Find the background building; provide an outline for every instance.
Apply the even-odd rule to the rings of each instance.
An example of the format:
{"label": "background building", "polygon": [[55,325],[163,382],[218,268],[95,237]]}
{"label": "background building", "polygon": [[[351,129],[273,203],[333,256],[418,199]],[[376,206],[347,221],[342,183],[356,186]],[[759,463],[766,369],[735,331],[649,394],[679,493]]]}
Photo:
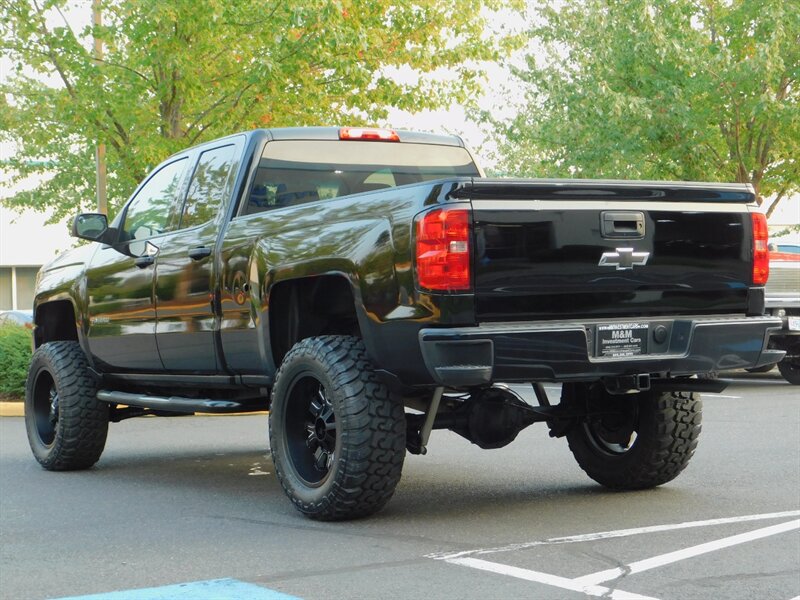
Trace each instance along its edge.
{"label": "background building", "polygon": [[36,274],[42,265],[48,262],[61,252],[73,246],[74,240],[69,236],[68,225],[64,223],[49,225],[44,224],[49,215],[30,211],[20,214],[10,210],[0,203],[0,311],[15,310],[30,312],[32,308],[33,294]]}

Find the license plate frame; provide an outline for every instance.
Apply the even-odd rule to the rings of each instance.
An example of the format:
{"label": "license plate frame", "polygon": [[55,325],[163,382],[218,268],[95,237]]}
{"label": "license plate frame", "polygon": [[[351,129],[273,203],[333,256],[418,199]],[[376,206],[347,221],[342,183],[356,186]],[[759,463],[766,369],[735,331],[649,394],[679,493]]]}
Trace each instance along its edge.
{"label": "license plate frame", "polygon": [[599,358],[614,358],[614,359],[638,356],[647,354],[649,324],[641,322],[626,322],[622,323],[616,323],[600,324],[596,326],[595,356]]}

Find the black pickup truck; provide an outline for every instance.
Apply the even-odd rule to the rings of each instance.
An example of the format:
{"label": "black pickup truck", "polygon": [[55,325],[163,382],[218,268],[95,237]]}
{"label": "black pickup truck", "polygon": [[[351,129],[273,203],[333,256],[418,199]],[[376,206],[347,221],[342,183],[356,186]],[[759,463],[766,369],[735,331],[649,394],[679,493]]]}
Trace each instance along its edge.
{"label": "black pickup truck", "polygon": [[[252,131],[207,143],[169,157],[145,179],[110,225],[102,214],[79,214],[72,233],[93,242],[62,255],[40,270],[35,298],[35,351],[27,383],[26,426],[34,456],[48,470],[88,469],[101,457],[110,423],[142,415],[168,416],[200,412],[269,411],[270,449],[281,485],[300,512],[318,519],[349,519],[376,511],[388,501],[399,480],[406,450],[424,455],[432,429],[450,429],[483,448],[501,448],[533,422],[545,422],[554,438],[565,436],[580,466],[598,483],[618,489],[650,488],[675,478],[692,457],[700,430],[701,391],[720,391],[725,384],[692,376],[726,368],[752,368],[777,362],[783,353],[766,347],[769,333],[782,325],[779,318],[764,316],[764,286],[768,273],[766,224],[749,187],[741,185],[658,182],[486,179],[459,137],[359,128],[297,128]],[[562,383],[560,403],[551,403],[541,382]]]}

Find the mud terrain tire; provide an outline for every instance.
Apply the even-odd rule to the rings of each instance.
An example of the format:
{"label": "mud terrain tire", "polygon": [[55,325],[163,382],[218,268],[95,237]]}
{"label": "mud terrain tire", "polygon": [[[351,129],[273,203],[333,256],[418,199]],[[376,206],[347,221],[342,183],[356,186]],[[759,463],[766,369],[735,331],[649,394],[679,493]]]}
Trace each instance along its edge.
{"label": "mud terrain tire", "polygon": [[46,470],[59,471],[87,469],[98,461],[104,449],[109,425],[109,405],[96,399],[97,389],[84,354],[77,342],[59,341],[41,345],[33,355],[26,384],[25,411],[26,429],[30,446],[36,459]]}
{"label": "mud terrain tire", "polygon": [[405,418],[402,402],[376,377],[361,339],[347,336],[326,336],[305,339],[299,342],[287,353],[276,376],[269,417],[270,443],[276,473],[285,492],[299,511],[312,518],[322,520],[341,520],[362,517],[378,511],[391,497],[400,478],[405,454]]}

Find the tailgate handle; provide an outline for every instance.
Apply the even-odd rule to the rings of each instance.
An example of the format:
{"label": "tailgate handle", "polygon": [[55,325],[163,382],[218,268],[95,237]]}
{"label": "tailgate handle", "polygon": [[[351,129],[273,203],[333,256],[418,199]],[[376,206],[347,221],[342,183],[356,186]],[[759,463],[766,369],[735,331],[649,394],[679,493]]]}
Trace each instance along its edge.
{"label": "tailgate handle", "polygon": [[639,211],[627,211],[623,212],[611,211],[605,211],[601,213],[601,231],[602,237],[614,239],[639,238],[643,238],[645,234],[645,222],[644,213]]}

